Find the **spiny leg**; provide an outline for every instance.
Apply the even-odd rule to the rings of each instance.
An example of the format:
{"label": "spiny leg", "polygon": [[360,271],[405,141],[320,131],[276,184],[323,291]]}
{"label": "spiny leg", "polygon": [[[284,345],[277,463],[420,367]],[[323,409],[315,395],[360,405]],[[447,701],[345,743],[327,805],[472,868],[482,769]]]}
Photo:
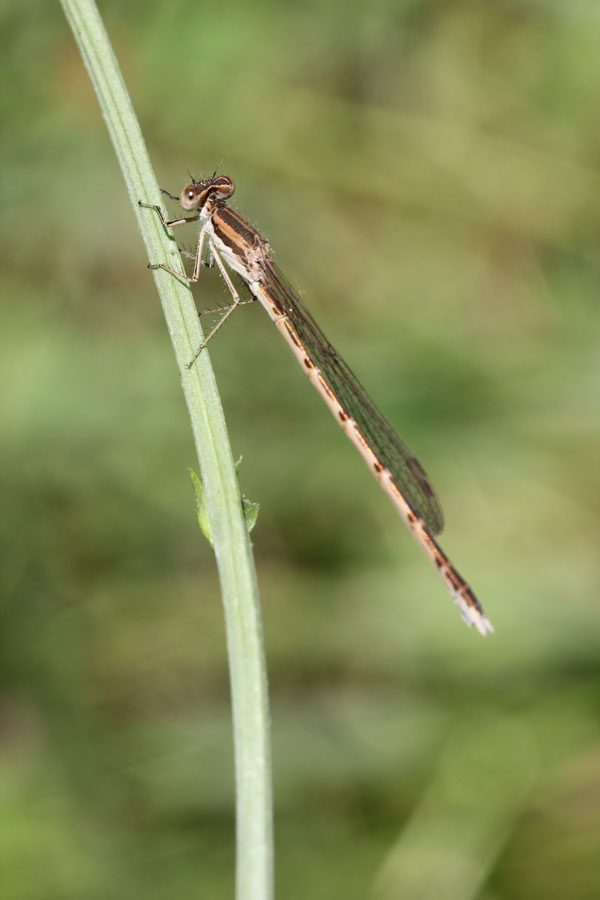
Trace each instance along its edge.
{"label": "spiny leg", "polygon": [[193,357],[186,366],[189,370],[209,341],[229,317],[235,309],[239,306],[252,301],[247,299],[242,301],[213,243],[210,241],[209,246],[212,257],[218,266],[223,279],[231,294],[234,302],[229,306],[223,308],[225,313],[202,342],[197,349]]}
{"label": "spiny leg", "polygon": [[[191,277],[176,271],[165,264],[149,264],[147,268],[154,269],[161,268],[188,284],[197,283],[202,262],[202,252],[206,228],[206,224],[200,231],[195,257],[195,261],[193,273]],[[191,217],[184,217],[170,221],[166,220],[160,207],[156,205],[148,204],[138,201],[139,205],[144,208],[148,208],[154,210],[158,215],[161,222],[164,227],[173,227],[197,221],[200,217],[200,212]]]}
{"label": "spiny leg", "polygon": [[[209,260],[201,259],[201,266],[208,268],[212,268],[214,265],[214,261],[212,255],[212,251],[210,248],[210,242],[209,245]],[[192,253],[186,250],[181,249],[180,254],[187,259],[196,260],[197,252]]]}
{"label": "spiny leg", "polygon": [[205,315],[213,314],[226,311],[233,307],[244,305],[255,302],[256,298],[253,296],[240,298],[239,303],[227,304],[209,309],[204,309],[198,310],[198,315],[201,317]]}
{"label": "spiny leg", "polygon": [[[188,284],[192,284],[198,282],[200,270],[202,263],[202,258],[203,246],[206,233],[206,225],[201,229],[198,241],[196,253],[194,257],[195,261],[193,272],[191,276],[178,272],[164,264],[149,264],[147,268],[154,269],[162,269]],[[186,253],[185,256],[192,256]]]}
{"label": "spiny leg", "polygon": [[[164,264],[148,264],[149,269],[162,269],[188,284],[197,283],[202,263],[210,267],[216,262],[234,301],[231,305],[210,310],[199,311],[199,315],[223,311],[223,315],[199,346],[191,360],[187,363],[186,368],[190,369],[208,342],[237,307],[254,301],[254,297],[241,299],[211,240],[209,240],[209,262],[205,264],[202,258],[203,247],[208,223],[206,223],[201,230],[199,235],[196,253],[192,254],[186,251],[181,251],[182,255],[195,260],[192,276],[188,276],[173,269]],[[164,227],[173,227],[196,221],[200,218],[199,213],[191,217],[183,217],[179,219],[170,221],[166,220],[160,207],[156,205],[148,204],[138,201],[140,207],[152,209],[158,214],[160,220]]]}
{"label": "spiny leg", "polygon": [[163,226],[167,228],[181,225],[192,222],[197,221],[200,215],[199,212],[195,215],[191,217],[184,217],[174,220],[169,221],[165,219],[162,209],[158,205],[147,204],[141,201],[138,201],[138,205],[143,208],[153,209],[158,215]]}

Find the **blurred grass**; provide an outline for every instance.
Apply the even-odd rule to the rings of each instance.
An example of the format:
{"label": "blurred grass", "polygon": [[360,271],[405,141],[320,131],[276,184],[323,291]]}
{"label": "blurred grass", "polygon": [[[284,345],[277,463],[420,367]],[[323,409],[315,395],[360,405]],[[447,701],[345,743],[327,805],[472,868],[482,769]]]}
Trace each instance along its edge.
{"label": "blurred grass", "polygon": [[[266,234],[315,315],[432,476],[447,514],[443,545],[475,587],[498,633],[484,642],[463,627],[439,582],[260,310],[246,307],[222,332],[214,358],[246,495],[262,503],[254,540],[262,592],[273,704],[278,890],[284,897],[434,896],[442,883],[446,896],[592,898],[600,894],[600,764],[598,720],[600,470],[597,389],[600,376],[598,114],[600,20],[592,4],[436,3],[195,4],[184,1],[162,5],[103,3],[102,10],[164,187],[176,193],[187,175],[211,172],[219,160],[239,185],[234,205]],[[4,898],[172,897],[202,883],[204,897],[231,896],[233,855],[233,783],[223,627],[212,557],[198,536],[187,467],[194,458],[168,342],[96,102],[65,23],[50,3],[3,5],[2,285],[0,374],[1,592],[0,872]],[[211,305],[225,296],[214,272],[198,288],[199,304]],[[152,396],[143,387],[154,373]]]}

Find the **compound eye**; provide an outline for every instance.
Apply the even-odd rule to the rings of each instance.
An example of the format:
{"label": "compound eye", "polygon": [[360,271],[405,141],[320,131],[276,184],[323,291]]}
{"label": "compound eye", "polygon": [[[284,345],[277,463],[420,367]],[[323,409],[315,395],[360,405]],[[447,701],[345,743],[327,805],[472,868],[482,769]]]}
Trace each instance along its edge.
{"label": "compound eye", "polygon": [[194,192],[191,190],[190,189],[187,193],[188,200],[190,201],[190,202],[194,200]]}

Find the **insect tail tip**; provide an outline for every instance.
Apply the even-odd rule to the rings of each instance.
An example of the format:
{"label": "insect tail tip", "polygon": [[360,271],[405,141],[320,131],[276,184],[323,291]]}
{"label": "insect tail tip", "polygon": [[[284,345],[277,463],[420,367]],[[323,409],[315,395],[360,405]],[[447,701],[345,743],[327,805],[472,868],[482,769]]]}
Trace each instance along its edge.
{"label": "insect tail tip", "polygon": [[483,636],[495,633],[494,628],[481,609],[468,604],[461,598],[456,598],[455,602],[463,619],[469,627],[474,626],[477,631]]}

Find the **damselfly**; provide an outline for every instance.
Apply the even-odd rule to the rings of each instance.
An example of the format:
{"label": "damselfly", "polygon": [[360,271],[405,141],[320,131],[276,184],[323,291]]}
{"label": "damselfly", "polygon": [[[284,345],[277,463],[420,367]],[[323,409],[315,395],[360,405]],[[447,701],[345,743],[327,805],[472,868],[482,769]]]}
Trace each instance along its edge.
{"label": "damselfly", "polygon": [[225,201],[234,193],[235,184],[228,175],[215,176],[200,181],[192,180],[177,198],[165,191],[173,199],[178,199],[184,210],[195,212],[192,216],[167,221],[159,206],[148,206],[156,211],[164,227],[173,227],[198,220],[202,222],[191,276],[183,276],[163,263],[153,264],[149,268],[160,268],[189,283],[197,282],[204,259],[204,245],[208,244],[208,265],[216,263],[234,302],[223,308],[221,318],[199,347],[188,365],[192,365],[215,332],[239,305],[250,301],[241,298],[227,270],[226,265],[240,276],[249,288],[253,299],[259,300],[290,347],[306,374],[396,507],[404,521],[431,561],[445,583],[464,620],[483,634],[494,631],[472,590],[433,538],[443,529],[443,514],[438,500],[424,469],[378,410],[347,365],[331,345],[293,289],[273,261],[269,243]]}

